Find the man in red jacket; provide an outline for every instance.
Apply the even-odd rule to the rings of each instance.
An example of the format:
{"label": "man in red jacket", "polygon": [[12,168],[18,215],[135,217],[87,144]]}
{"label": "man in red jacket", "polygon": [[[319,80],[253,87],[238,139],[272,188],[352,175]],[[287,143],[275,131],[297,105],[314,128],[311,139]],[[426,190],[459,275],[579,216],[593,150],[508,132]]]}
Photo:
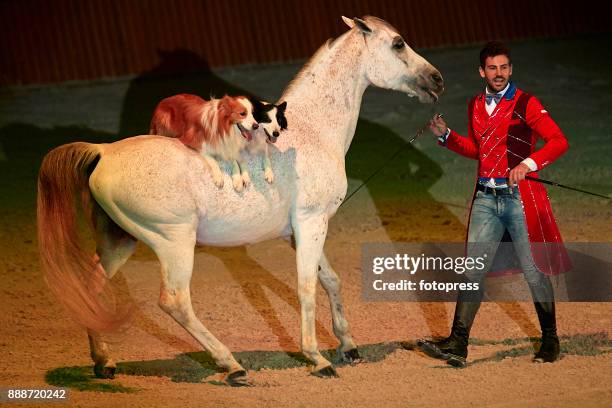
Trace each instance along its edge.
{"label": "man in red jacket", "polygon": [[[430,123],[431,132],[438,137],[439,144],[466,157],[478,160],[478,175],[468,228],[468,256],[482,256],[485,252],[489,255],[484,269],[466,272],[466,277],[471,281],[479,283],[480,291],[460,291],[450,336],[442,341],[419,340],[417,344],[421,350],[433,357],[443,359],[453,366],[464,367],[466,363],[469,333],[482,299],[484,277],[491,268],[496,250],[505,233],[509,233],[524,276],[530,288],[542,331],[542,343],[533,360],[539,362],[553,362],[559,358],[559,341],[557,336],[553,287],[548,276],[568,270],[570,264],[558,230],[545,189],[541,183],[525,180],[525,176],[538,177],[535,172],[549,165],[568,149],[567,139],[537,98],[516,88],[510,80],[512,69],[509,49],[500,42],[489,42],[480,52],[480,74],[486,84],[485,91],[477,95],[469,102],[468,111],[469,117],[468,136],[464,137],[449,129],[440,115],[434,116]],[[544,139],[544,146],[536,151],[537,137]]]}

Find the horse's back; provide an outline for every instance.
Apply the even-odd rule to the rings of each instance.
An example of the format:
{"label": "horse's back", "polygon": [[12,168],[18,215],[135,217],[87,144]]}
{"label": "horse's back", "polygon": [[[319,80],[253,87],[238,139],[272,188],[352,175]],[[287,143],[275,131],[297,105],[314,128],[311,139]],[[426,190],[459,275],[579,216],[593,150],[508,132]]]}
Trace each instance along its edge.
{"label": "horse's back", "polygon": [[115,222],[132,234],[139,235],[137,229],[159,230],[163,225],[178,224],[194,224],[197,218],[196,207],[193,197],[193,178],[203,178],[207,172],[206,165],[196,152],[190,150],[176,139],[158,136],[138,136],[102,146],[101,157],[91,175],[89,182],[90,189],[95,199]]}
{"label": "horse's back", "polygon": [[156,136],[138,136],[102,146],[102,156],[90,178],[90,188],[96,200],[117,223],[139,239],[153,231],[163,231],[168,225],[187,224],[196,228],[198,243],[217,245],[235,245],[260,241],[287,233],[291,198],[295,176],[285,162],[293,152],[276,153],[272,155],[273,167],[277,177],[275,183],[269,184],[264,180],[259,157],[251,157],[247,162],[253,184],[240,193],[234,190],[229,174],[229,164],[221,162],[225,177],[224,187],[219,188],[214,185],[208,166],[201,156],[175,139]]}

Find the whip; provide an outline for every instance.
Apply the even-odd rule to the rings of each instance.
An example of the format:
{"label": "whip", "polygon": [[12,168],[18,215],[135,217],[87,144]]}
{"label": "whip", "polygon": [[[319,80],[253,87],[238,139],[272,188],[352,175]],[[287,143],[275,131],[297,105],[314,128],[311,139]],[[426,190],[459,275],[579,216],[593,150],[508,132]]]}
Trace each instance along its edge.
{"label": "whip", "polygon": [[596,193],[585,190],[570,186],[565,185],[552,181],[544,179],[532,177],[533,176],[526,176],[525,179],[541,183],[574,191],[580,192],[586,194],[595,196],[609,200],[611,199],[611,197]]}
{"label": "whip", "polygon": [[[425,125],[417,130],[412,138],[405,144],[392,154],[388,160],[363,181],[361,185],[360,185],[348,195],[340,207],[348,202],[350,198],[354,195],[371,180],[404,150],[409,146],[429,128],[429,122]],[[610,200],[612,199],[611,197],[570,186],[544,179],[532,177],[533,176],[526,176],[525,179],[545,184],[578,192]],[[436,115],[441,118],[443,114]]]}
{"label": "whip", "polygon": [[[428,123],[416,131],[415,135],[405,144],[401,146],[398,150],[394,152],[386,162],[376,170],[362,182],[362,184],[358,187],[346,197],[343,203],[339,207],[345,204],[355,194],[372,179],[393,160],[405,149],[409,146],[428,129],[430,123]],[[439,113],[438,117],[443,117],[443,115]]]}

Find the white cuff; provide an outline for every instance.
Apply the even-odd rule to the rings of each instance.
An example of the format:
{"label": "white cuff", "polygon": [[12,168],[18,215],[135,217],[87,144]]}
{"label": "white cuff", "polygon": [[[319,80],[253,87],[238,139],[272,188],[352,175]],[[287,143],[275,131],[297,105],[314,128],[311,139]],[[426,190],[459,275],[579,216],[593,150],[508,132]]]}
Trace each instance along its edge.
{"label": "white cuff", "polygon": [[536,164],[534,160],[528,157],[529,158],[525,158],[521,163],[522,163],[526,164],[529,168],[530,170],[534,172],[538,170],[537,164]]}
{"label": "white cuff", "polygon": [[442,135],[438,137],[438,141],[443,144],[446,144],[446,142],[451,132],[450,128],[447,128],[447,131]]}

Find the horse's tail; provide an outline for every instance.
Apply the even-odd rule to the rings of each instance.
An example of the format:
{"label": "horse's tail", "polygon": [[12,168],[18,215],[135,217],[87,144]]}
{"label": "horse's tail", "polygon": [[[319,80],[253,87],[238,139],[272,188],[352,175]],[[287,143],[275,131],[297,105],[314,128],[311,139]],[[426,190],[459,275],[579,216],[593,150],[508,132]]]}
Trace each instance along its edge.
{"label": "horse's tail", "polygon": [[84,214],[90,225],[94,225],[91,213],[91,195],[88,184],[89,176],[100,158],[102,150],[99,145],[78,142],[61,146],[48,153],[44,158],[39,172],[38,183],[37,218],[39,249],[42,267],[49,288],[77,322],[88,328],[100,332],[114,331],[125,324],[131,315],[129,310],[121,311],[115,310],[113,293],[103,269],[99,263],[99,259],[85,249],[84,239],[78,229],[76,197],[80,198]]}

